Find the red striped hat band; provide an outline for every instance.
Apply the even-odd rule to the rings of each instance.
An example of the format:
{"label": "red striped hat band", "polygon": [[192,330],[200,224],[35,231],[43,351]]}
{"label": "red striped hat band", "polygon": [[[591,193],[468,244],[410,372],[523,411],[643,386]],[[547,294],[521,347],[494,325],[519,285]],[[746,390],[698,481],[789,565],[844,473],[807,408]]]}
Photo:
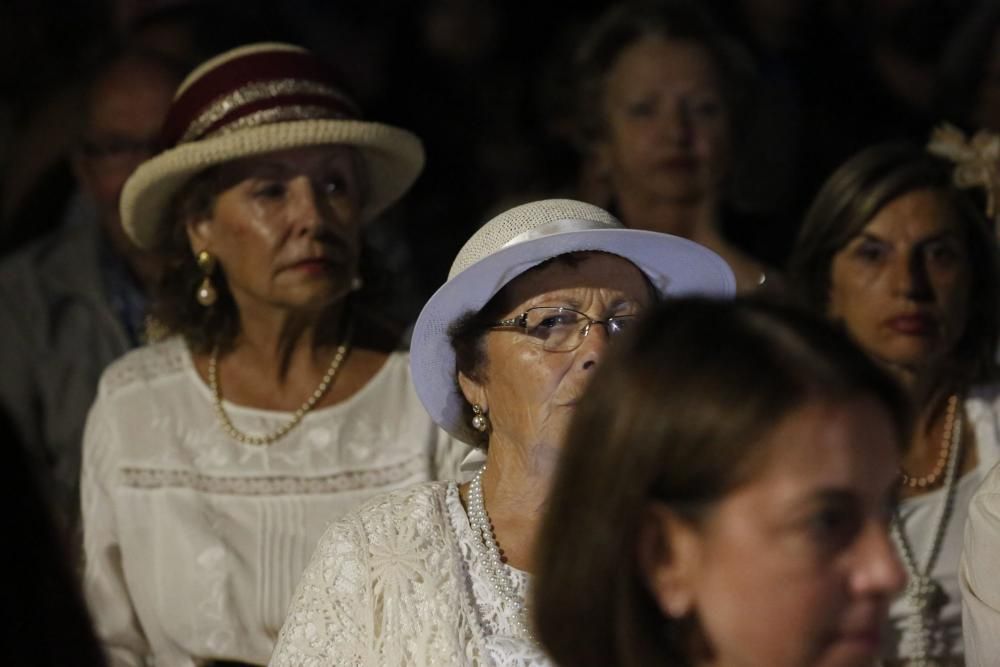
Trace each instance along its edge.
{"label": "red striped hat band", "polygon": [[185,87],[174,101],[163,128],[162,138],[165,149],[233,131],[278,122],[318,119],[360,119],[360,110],[344,91],[340,76],[310,53],[299,51],[266,51],[245,54],[222,63],[204,73]]}

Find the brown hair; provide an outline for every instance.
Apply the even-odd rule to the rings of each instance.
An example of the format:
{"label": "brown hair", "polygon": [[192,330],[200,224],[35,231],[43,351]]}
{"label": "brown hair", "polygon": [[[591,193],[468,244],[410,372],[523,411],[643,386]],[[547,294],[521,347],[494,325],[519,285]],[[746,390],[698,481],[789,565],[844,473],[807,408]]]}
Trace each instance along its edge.
{"label": "brown hair", "polygon": [[[720,29],[699,4],[685,0],[645,0],[614,5],[594,22],[582,39],[573,59],[573,77],[576,82],[577,140],[580,149],[585,151],[607,131],[604,113],[605,88],[607,76],[623,52],[633,44],[648,36],[693,42],[706,50],[713,61],[731,125],[745,117],[754,75],[749,55],[739,43]],[[738,137],[740,133],[734,126],[731,137]]]}
{"label": "brown hair", "polygon": [[636,549],[641,518],[648,503],[655,498],[695,526],[725,495],[753,475],[766,452],[761,451],[762,438],[789,413],[815,400],[848,401],[869,395],[885,407],[903,443],[907,430],[907,403],[897,386],[840,332],[820,318],[784,306],[750,301],[727,302],[694,299],[666,301],[646,316],[629,339],[611,351],[598,370],[574,415],[541,530],[534,587],[534,618],[539,638],[556,663],[575,667],[669,665],[681,667],[692,664],[688,650],[697,627],[696,621],[665,618],[643,580]]}
{"label": "brown hair", "polygon": [[808,211],[789,260],[789,282],[803,306],[823,315],[827,313],[833,259],[871,220],[887,204],[905,194],[919,190],[934,190],[950,205],[961,225],[971,271],[968,320],[963,335],[956,344],[951,366],[947,371],[945,391],[952,391],[992,377],[995,369],[994,359],[1000,334],[1000,314],[995,307],[979,307],[975,304],[1000,304],[1000,272],[995,241],[979,206],[967,192],[954,186],[952,180],[953,164],[907,143],[888,143],[866,149],[852,157],[832,174],[822,187]]}

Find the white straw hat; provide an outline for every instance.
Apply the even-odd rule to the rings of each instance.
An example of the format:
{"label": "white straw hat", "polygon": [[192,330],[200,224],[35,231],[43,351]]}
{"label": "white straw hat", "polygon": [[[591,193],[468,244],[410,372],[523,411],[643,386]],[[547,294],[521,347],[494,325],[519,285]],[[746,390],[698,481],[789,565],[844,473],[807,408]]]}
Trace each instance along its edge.
{"label": "white straw hat", "polygon": [[127,234],[140,248],[155,245],[162,237],[168,206],[175,193],[192,177],[206,168],[236,159],[296,147],[335,144],[357,147],[367,169],[367,196],[362,209],[362,220],[370,220],[395,201],[410,187],[424,166],[424,152],[420,140],[410,132],[391,126],[361,120],[358,108],[345,92],[336,72],[307,50],[289,44],[259,43],[234,49],[203,63],[186,78],[176,93],[162,131],[163,152],[140,165],[124,186],[120,203],[122,223]]}
{"label": "white straw hat", "polygon": [[655,232],[627,229],[611,214],[595,206],[574,200],[554,199],[533,202],[512,208],[489,221],[470,238],[457,255],[445,284],[430,298],[417,319],[411,341],[411,371],[417,393],[430,415],[442,428],[463,441],[474,442],[473,430],[465,423],[464,408],[466,401],[457,388],[455,354],[447,330],[461,316],[479,311],[509,282],[529,269],[553,257],[572,252],[601,251],[621,256],[636,265],[663,297],[690,295],[729,298],[735,294],[736,283],[732,271],[723,259],[710,250],[687,239]]}

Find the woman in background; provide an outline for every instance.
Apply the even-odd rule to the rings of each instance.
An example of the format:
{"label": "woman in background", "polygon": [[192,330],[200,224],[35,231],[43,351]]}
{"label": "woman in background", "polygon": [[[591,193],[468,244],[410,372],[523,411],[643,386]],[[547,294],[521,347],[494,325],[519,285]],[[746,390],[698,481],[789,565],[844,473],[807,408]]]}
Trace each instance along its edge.
{"label": "woman in background", "polygon": [[885,527],[894,496],[900,449],[907,433],[905,402],[897,387],[842,335],[820,319],[764,303],[682,300],[658,305],[599,370],[574,415],[541,532],[534,609],[539,638],[557,664],[576,667],[670,665],[674,667],[857,667],[874,664],[879,654],[879,636],[890,601],[906,582]]}
{"label": "woman in background", "polygon": [[968,193],[953,185],[952,163],[915,146],[888,143],[862,151],[835,171],[820,190],[806,217],[791,258],[789,274],[805,306],[839,324],[875,362],[892,374],[907,392],[915,411],[914,429],[900,466],[901,502],[893,516],[892,532],[911,583],[890,609],[891,631],[882,650],[884,659],[916,665],[963,665],[963,646],[958,568],[970,498],[988,470],[1000,459],[1000,387],[994,383],[1000,297],[996,245],[982,212]]}
{"label": "woman in background", "polygon": [[[600,186],[588,195],[614,212],[628,227],[669,233],[693,240],[719,253],[733,269],[741,292],[777,286],[777,273],[738,247],[727,235],[727,229],[756,223],[737,214],[727,194],[727,180],[730,174],[739,118],[744,112],[750,79],[743,51],[695,3],[673,1],[654,3],[624,3],[611,8],[591,26],[575,53],[579,142]],[[754,233],[735,229],[737,236],[751,238]]]}

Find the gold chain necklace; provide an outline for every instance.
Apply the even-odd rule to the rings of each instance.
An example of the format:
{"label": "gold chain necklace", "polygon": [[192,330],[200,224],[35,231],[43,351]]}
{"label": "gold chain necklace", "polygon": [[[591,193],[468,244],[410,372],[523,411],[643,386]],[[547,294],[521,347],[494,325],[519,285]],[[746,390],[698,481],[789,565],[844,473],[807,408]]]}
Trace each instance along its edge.
{"label": "gold chain necklace", "polygon": [[952,431],[957,409],[958,397],[954,394],[949,398],[938,460],[934,468],[929,474],[919,477],[912,477],[900,468],[901,480],[904,485],[913,488],[925,488],[933,485],[938,481],[945,470],[952,447]]}
{"label": "gold chain necklace", "polygon": [[223,428],[230,437],[243,444],[258,446],[270,445],[283,437],[300,423],[306,415],[326,393],[337,374],[350,348],[353,325],[348,323],[348,329],[319,385],[304,403],[293,414],[292,419],[273,432],[261,435],[245,433],[236,428],[224,408],[217,375],[218,345],[214,348],[209,359],[208,372],[209,385],[212,392],[214,409]]}

